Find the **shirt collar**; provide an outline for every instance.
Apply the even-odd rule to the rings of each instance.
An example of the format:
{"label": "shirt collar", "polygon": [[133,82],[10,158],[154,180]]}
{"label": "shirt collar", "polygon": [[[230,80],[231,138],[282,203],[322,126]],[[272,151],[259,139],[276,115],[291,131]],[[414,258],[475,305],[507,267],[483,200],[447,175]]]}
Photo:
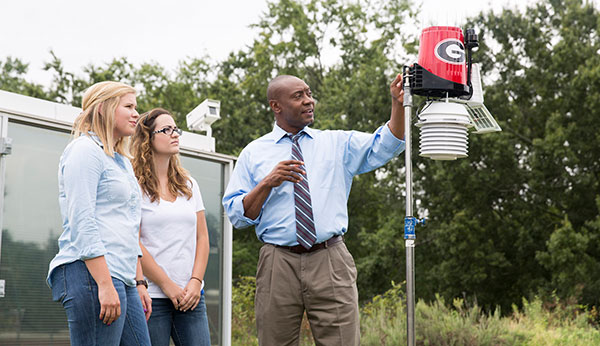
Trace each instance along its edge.
{"label": "shirt collar", "polygon": [[98,136],[92,131],[88,131],[87,135],[98,145],[102,148],[104,149],[104,146],[102,142]]}
{"label": "shirt collar", "polygon": [[[268,136],[272,139],[277,143],[283,138],[289,135],[289,134],[275,123],[274,126],[273,130]],[[312,138],[314,138],[314,130],[306,126],[299,132],[303,132],[307,135]]]}

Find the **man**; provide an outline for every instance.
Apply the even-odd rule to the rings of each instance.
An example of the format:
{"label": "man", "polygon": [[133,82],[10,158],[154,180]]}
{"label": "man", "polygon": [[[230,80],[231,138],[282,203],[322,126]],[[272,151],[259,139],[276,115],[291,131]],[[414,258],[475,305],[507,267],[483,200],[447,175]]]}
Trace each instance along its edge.
{"label": "man", "polygon": [[402,77],[400,73],[391,84],[392,106],[390,121],[371,134],[354,131],[322,131],[309,128],[314,120],[314,102],[309,86],[299,78],[287,75],[278,76],[270,82],[267,91],[267,98],[276,120],[273,131],[252,142],[241,152],[223,199],[224,208],[236,229],[254,225],[257,236],[264,244],[260,251],[256,280],[257,284],[255,306],[259,344],[267,346],[297,345],[304,310],[307,315],[317,345],[358,345],[360,341],[358,299],[355,264],[343,241],[348,223],[347,201],[354,176],[378,168],[404,150],[404,122]]}

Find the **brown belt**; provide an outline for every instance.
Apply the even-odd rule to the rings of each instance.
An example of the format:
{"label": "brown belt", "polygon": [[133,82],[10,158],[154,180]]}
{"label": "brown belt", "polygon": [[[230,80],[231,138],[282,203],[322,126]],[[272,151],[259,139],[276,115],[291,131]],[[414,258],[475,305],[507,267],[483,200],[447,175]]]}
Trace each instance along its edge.
{"label": "brown belt", "polygon": [[310,249],[306,249],[306,248],[300,245],[292,246],[286,246],[276,245],[276,247],[285,249],[298,254],[308,253],[324,249],[330,246],[339,242],[345,241],[342,235],[337,235],[332,237],[326,241],[319,243],[313,245]]}

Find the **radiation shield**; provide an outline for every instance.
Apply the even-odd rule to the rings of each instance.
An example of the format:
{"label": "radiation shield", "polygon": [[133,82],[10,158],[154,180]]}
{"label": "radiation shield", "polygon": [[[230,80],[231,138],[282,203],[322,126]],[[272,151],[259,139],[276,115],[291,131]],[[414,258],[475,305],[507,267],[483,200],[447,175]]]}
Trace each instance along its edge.
{"label": "radiation shield", "polygon": [[468,156],[468,128],[472,126],[467,110],[464,105],[450,102],[446,101],[433,101],[428,104],[419,115],[419,122],[415,125],[420,128],[420,156],[430,158],[436,160],[454,160]]}

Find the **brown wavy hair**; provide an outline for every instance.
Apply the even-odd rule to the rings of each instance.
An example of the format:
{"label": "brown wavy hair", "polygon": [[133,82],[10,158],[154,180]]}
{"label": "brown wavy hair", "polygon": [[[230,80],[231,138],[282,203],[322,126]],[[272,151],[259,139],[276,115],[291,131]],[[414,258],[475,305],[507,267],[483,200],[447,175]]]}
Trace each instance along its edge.
{"label": "brown wavy hair", "polygon": [[[141,115],[138,121],[131,143],[130,150],[133,156],[132,163],[134,172],[143,191],[149,198],[151,202],[160,201],[159,181],[156,174],[153,160],[154,154],[151,142],[154,136],[155,124],[156,118],[161,115],[166,114],[172,117],[170,112],[161,108],[156,108]],[[168,189],[171,194],[177,196],[185,196],[189,200],[192,196],[189,173],[181,166],[179,155],[172,155],[169,161],[168,172]]]}
{"label": "brown wavy hair", "polygon": [[[89,131],[93,131],[103,144],[104,152],[113,158],[115,151],[125,156],[129,157],[129,153],[127,150],[129,142],[129,137],[124,137],[119,139],[113,144],[114,118],[115,110],[117,109],[121,97],[129,93],[136,93],[136,90],[132,87],[123,83],[111,81],[103,81],[95,84],[89,87],[85,92],[82,99],[82,112],[74,121],[72,133],[74,138],[78,137],[82,134],[88,135]],[[102,112],[99,111],[102,107]]]}

